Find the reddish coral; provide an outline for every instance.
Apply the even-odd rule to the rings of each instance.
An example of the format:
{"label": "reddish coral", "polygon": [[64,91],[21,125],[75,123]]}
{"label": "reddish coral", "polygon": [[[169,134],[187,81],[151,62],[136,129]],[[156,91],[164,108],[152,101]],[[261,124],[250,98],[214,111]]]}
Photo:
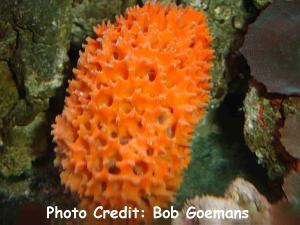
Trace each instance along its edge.
{"label": "reddish coral", "polygon": [[209,72],[212,66],[213,51],[210,46],[212,39],[209,33],[206,19],[204,14],[193,9],[153,3],[149,3],[142,7],[134,7],[126,11],[125,16],[116,18],[115,26],[109,23],[98,26],[95,30],[97,39],[89,38],[79,59],[77,67],[74,71],[75,77],[69,84],[65,105],[62,115],[57,116],[53,129],[54,139],[57,144],[55,164],[61,168],[61,181],[70,190],[78,194],[84,208],[102,204],[106,208],[121,209],[124,205],[138,207],[148,211],[155,205],[166,206],[171,202],[182,180],[183,172],[190,160],[189,144],[194,127],[204,115],[206,106],[210,98],[209,91],[211,87]]}

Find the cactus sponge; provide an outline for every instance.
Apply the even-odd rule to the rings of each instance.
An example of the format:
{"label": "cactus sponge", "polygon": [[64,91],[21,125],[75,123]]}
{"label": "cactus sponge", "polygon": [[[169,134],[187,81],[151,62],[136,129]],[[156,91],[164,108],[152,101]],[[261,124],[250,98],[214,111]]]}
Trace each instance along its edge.
{"label": "cactus sponge", "polygon": [[205,113],[205,109],[210,98],[211,85],[209,72],[212,66],[213,52],[211,48],[212,39],[209,32],[205,15],[193,9],[155,3],[148,3],[141,7],[135,7],[128,9],[123,17],[117,17],[115,24],[102,24],[95,28],[96,39],[89,38],[74,70],[75,78],[69,82],[63,113],[57,116],[53,128],[54,139],[57,145],[55,164],[61,168],[60,178],[63,184],[73,192],[77,193],[84,207],[91,207],[95,205],[102,205],[107,209],[119,209],[127,205],[150,211],[155,204],[164,207],[171,202],[182,180],[183,172],[190,160],[189,146],[193,129]]}

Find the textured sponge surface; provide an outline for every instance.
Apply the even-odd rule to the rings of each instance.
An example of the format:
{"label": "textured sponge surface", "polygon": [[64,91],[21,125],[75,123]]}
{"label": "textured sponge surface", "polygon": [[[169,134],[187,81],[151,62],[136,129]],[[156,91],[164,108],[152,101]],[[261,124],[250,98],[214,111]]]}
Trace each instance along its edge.
{"label": "textured sponge surface", "polygon": [[61,181],[65,186],[78,195],[84,208],[102,204],[106,208],[122,209],[125,205],[137,207],[149,211],[155,205],[165,207],[172,201],[182,179],[183,173],[190,160],[190,152],[189,147],[193,130],[205,113],[205,109],[210,97],[209,91],[211,87],[209,72],[212,66],[213,52],[211,48],[211,40],[205,15],[192,9],[154,3],[149,3],[142,7],[135,7],[128,9],[123,17],[117,17],[115,24],[102,24],[95,28],[96,39],[89,38],[79,59],[77,67],[74,71],[75,78],[69,82],[68,95],[65,100],[65,106],[61,115],[57,116],[53,129],[54,139],[57,145],[55,164],[61,168]]}

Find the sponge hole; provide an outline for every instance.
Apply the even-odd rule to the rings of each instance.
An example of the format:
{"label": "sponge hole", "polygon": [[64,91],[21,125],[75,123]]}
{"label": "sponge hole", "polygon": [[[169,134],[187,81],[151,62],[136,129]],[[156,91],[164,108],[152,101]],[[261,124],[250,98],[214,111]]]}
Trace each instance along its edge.
{"label": "sponge hole", "polygon": [[114,132],[111,132],[111,136],[112,138],[116,138],[118,135],[116,131],[112,131]]}
{"label": "sponge hole", "polygon": [[104,106],[108,106],[108,107],[112,105],[113,103],[113,97],[111,95],[107,94],[101,94],[100,96],[99,94],[98,104]]}
{"label": "sponge hole", "polygon": [[108,94],[106,104],[107,106],[111,106],[113,102],[113,97],[109,95]]}
{"label": "sponge hole", "polygon": [[174,138],[176,130],[177,123],[176,122],[174,123],[170,126],[167,128],[167,136],[170,138]]}
{"label": "sponge hole", "polygon": [[158,123],[162,125],[164,122],[166,118],[164,114],[160,114],[157,119]]}
{"label": "sponge hole", "polygon": [[124,80],[127,80],[129,77],[129,73],[128,69],[124,69],[122,72],[122,76]]}
{"label": "sponge hole", "polygon": [[148,147],[147,150],[147,154],[148,156],[152,156],[154,153],[154,149],[152,147]]}
{"label": "sponge hole", "polygon": [[101,122],[99,122],[97,123],[97,127],[100,131],[103,127],[103,126]]}
{"label": "sponge hole", "polygon": [[143,32],[146,33],[148,32],[148,26],[146,24],[143,28]]}
{"label": "sponge hole", "polygon": [[155,70],[151,70],[147,73],[149,81],[152,82],[156,79],[157,74]]}
{"label": "sponge hole", "polygon": [[123,112],[127,114],[128,113],[132,110],[133,107],[130,102],[124,102],[126,101],[122,102],[121,102],[119,106],[122,110]]}
{"label": "sponge hole", "polygon": [[116,175],[120,174],[121,171],[120,170],[116,165],[112,165],[112,167],[111,165],[108,171],[110,174]]}
{"label": "sponge hole", "polygon": [[121,52],[115,51],[114,51],[113,54],[114,59],[117,60],[121,60],[125,57],[121,54],[119,53]]}
{"label": "sponge hole", "polygon": [[129,143],[128,142],[133,138],[129,135],[121,137],[120,137],[119,141],[121,145],[125,145]]}
{"label": "sponge hole", "polygon": [[137,176],[141,176],[147,173],[148,169],[148,167],[147,163],[144,162],[144,161],[140,161],[136,163],[133,169],[134,174],[139,175]]}
{"label": "sponge hole", "polygon": [[115,51],[114,50],[113,55],[114,59],[119,59],[119,53]]}
{"label": "sponge hole", "polygon": [[141,199],[147,207],[151,207],[151,204],[149,198],[147,196],[143,196],[142,198],[141,196]]}
{"label": "sponge hole", "polygon": [[84,124],[85,127],[88,131],[91,130],[91,125],[89,121],[86,121]]}
{"label": "sponge hole", "polygon": [[104,182],[102,182],[100,186],[103,193],[107,188],[107,184]]}
{"label": "sponge hole", "polygon": [[193,48],[195,46],[195,42],[193,40],[189,46],[191,48]]}

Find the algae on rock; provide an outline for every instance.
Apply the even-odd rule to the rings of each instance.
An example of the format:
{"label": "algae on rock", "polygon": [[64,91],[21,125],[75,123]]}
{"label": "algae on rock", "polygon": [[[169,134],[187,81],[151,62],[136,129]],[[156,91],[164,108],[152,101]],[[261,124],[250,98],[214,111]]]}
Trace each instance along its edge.
{"label": "algae on rock", "polygon": [[[256,155],[258,162],[264,166],[267,170],[270,178],[279,180],[284,177],[289,170],[297,164],[297,159],[293,158],[293,154],[289,150],[289,142],[287,134],[283,132],[287,122],[287,118],[291,115],[300,115],[300,98],[292,96],[292,97],[268,95],[264,90],[262,85],[255,82],[253,82],[246,96],[244,103],[245,118],[244,133],[246,143],[252,152]],[[292,140],[296,140],[295,134],[290,132]]]}
{"label": "algae on rock", "polygon": [[[37,189],[31,187],[37,180],[35,164],[37,159],[48,156],[51,119],[50,115],[49,102],[56,93],[57,89],[62,87],[65,76],[65,65],[68,60],[67,53],[69,48],[71,28],[70,18],[71,0],[55,0],[51,1],[35,0],[14,1],[2,0],[0,7],[0,130],[1,147],[0,152],[0,193],[1,197],[0,208],[0,218],[14,218],[13,212],[15,208],[8,211],[12,215],[6,215],[7,210],[1,210],[11,203],[15,207],[25,200],[43,198],[44,194]],[[53,163],[50,156],[43,166]]]}
{"label": "algae on rock", "polygon": [[89,37],[94,36],[93,27],[103,22],[113,21],[116,15],[120,15],[124,9],[135,4],[135,1],[129,0],[123,0],[125,1],[117,0],[108,0],[104,1],[94,0],[84,0],[80,2],[74,1],[72,11],[72,38],[71,43],[80,48],[82,44],[86,42],[85,40],[89,35]]}
{"label": "algae on rock", "polygon": [[253,5],[254,3],[255,7],[261,10],[265,8],[267,6],[273,1],[271,0],[253,0]]}
{"label": "algae on rock", "polygon": [[3,141],[6,146],[1,156],[0,167],[0,176],[7,178],[14,177],[18,177],[22,175],[30,175],[32,167],[31,165],[34,160],[41,156],[45,155],[46,153],[48,143],[46,138],[44,138],[48,136],[48,129],[47,131],[48,124],[46,114],[42,112],[36,116],[32,122],[24,126],[20,126],[16,125],[9,129],[3,133]]}
{"label": "algae on rock", "polygon": [[206,12],[210,28],[213,38],[213,47],[215,51],[214,66],[212,70],[213,82],[214,86],[212,92],[213,98],[210,107],[217,108],[226,95],[228,87],[228,82],[233,78],[229,71],[229,68],[231,57],[238,49],[241,46],[244,32],[244,28],[247,24],[247,19],[252,16],[247,10],[243,0],[234,0],[230,1],[224,0],[183,0],[183,5],[189,5],[195,8]]}
{"label": "algae on rock", "polygon": [[16,103],[18,99],[18,91],[12,76],[12,74],[9,68],[8,63],[4,61],[0,61],[0,73],[1,77],[0,82],[0,130],[2,126],[2,118],[9,113]]}
{"label": "algae on rock", "polygon": [[269,177],[273,179],[280,178],[287,172],[287,167],[282,160],[278,154],[276,143],[276,134],[278,123],[278,121],[282,119],[282,116],[280,112],[281,100],[276,100],[272,102],[272,99],[265,98],[259,90],[255,87],[251,87],[248,93],[244,102],[245,118],[244,131],[245,139],[246,143],[252,152],[254,152],[258,159],[258,163],[264,165],[268,170]]}

